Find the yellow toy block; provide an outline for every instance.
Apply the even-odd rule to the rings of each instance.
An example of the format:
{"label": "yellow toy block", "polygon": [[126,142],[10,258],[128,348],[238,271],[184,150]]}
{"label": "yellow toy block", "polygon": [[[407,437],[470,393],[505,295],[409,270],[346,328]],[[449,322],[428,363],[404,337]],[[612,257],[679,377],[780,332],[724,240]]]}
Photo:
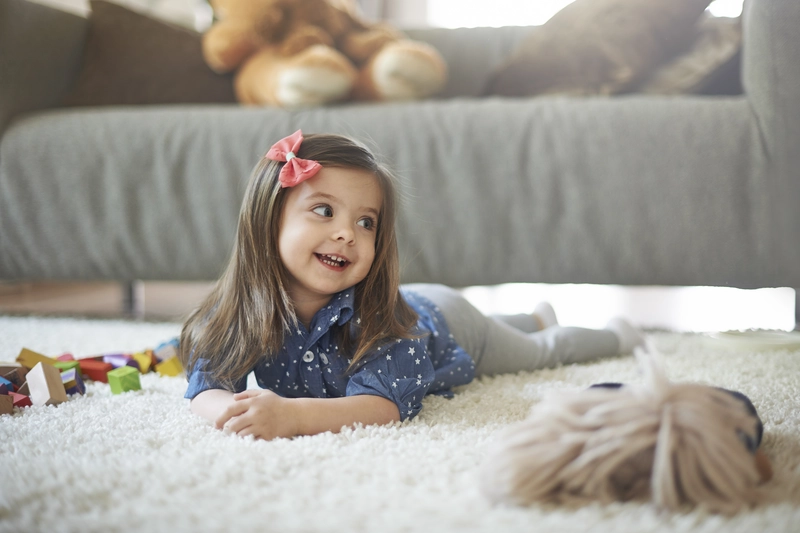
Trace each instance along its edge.
{"label": "yellow toy block", "polygon": [[130,366],[125,366],[112,370],[107,373],[108,381],[112,394],[119,394],[123,392],[130,391],[141,390],[141,387],[138,370]]}
{"label": "yellow toy block", "polygon": [[145,352],[132,353],[133,358],[139,365],[139,369],[142,374],[149,373],[152,361],[151,355],[150,355]]}
{"label": "yellow toy block", "polygon": [[38,362],[30,371],[27,376],[27,382],[30,392],[30,399],[34,405],[55,405],[67,401],[68,399],[61,377],[59,370],[54,366]]}
{"label": "yellow toy block", "polygon": [[165,376],[178,376],[183,372],[183,368],[178,358],[176,357],[171,357],[156,365],[156,370],[160,375]]}
{"label": "yellow toy block", "polygon": [[29,369],[35,367],[37,363],[42,363],[54,366],[56,362],[56,359],[48,357],[23,347],[17,358],[17,362]]}

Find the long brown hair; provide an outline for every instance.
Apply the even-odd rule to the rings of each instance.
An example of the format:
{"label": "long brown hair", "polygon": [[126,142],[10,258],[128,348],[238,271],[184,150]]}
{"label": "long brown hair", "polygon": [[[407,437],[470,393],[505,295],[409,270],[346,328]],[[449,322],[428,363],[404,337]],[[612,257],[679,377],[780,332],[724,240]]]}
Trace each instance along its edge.
{"label": "long brown hair", "polygon": [[[228,389],[256,366],[260,359],[276,355],[283,344],[284,334],[290,327],[297,327],[297,316],[287,291],[288,274],[280,258],[278,247],[279,226],[287,191],[279,185],[278,175],[284,163],[262,159],[253,170],[240,210],[235,244],[227,267],[210,294],[190,316],[182,328],[179,353],[185,368],[191,370],[200,358],[207,361],[204,369]],[[366,147],[346,137],[327,134],[306,135],[296,157],[318,161],[323,166],[363,169],[375,174],[383,194],[383,203],[378,219],[374,261],[368,274],[355,288],[355,314],[362,319],[356,333],[346,326],[340,328],[338,340],[345,354],[352,354],[350,369],[375,346],[392,338],[409,337],[417,316],[400,295],[399,257],[395,229],[397,194],[394,177]]]}

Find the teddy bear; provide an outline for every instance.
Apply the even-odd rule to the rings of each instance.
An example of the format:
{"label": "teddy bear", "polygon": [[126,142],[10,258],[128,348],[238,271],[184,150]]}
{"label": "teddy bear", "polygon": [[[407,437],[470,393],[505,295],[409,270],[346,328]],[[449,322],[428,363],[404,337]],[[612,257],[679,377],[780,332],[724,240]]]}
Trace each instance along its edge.
{"label": "teddy bear", "polygon": [[217,21],[203,34],[203,55],[210,68],[219,73],[234,72],[234,89],[238,101],[243,104],[294,107],[316,106],[343,100],[380,101],[420,99],[433,95],[443,87],[446,79],[446,65],[439,53],[427,44],[407,38],[389,25],[365,22],[357,14],[351,0],[210,0]]}

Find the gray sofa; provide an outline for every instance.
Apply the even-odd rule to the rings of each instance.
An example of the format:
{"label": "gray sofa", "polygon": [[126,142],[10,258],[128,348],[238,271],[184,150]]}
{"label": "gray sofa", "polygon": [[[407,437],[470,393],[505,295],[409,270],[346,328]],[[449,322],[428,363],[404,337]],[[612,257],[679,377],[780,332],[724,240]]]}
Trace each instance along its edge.
{"label": "gray sofa", "polygon": [[87,20],[21,0],[0,1],[0,280],[209,280],[218,277],[231,249],[241,195],[252,165],[274,140],[297,129],[346,133],[372,144],[405,181],[405,199],[399,227],[404,282],[441,282],[456,286],[518,282],[733,286],[746,288],[780,286],[800,287],[800,31],[800,3],[795,0],[751,0],[744,14],[743,96],[636,96],[582,98],[552,97],[513,99],[479,96],[492,69],[510,54],[526,28],[430,29],[411,33],[437,47],[449,63],[450,79],[441,98],[411,103],[351,104],[300,110],[211,105],[74,108],[55,108],[78,72]]}

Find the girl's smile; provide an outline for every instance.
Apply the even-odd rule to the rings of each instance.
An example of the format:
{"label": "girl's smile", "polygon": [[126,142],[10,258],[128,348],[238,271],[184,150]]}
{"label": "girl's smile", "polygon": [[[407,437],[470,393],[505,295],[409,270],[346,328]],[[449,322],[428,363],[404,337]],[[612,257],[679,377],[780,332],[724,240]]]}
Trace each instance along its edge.
{"label": "girl's smile", "polygon": [[295,305],[298,318],[305,323],[336,293],[355,285],[366,277],[374,261],[378,219],[383,205],[382,192],[376,177],[368,171],[341,167],[324,167],[312,178],[293,187],[288,191],[283,210],[278,240],[279,254],[289,274],[289,293]]}
{"label": "girl's smile", "polygon": [[330,268],[339,271],[344,270],[350,262],[345,258],[337,255],[319,254],[315,254],[320,261],[325,265]]}

